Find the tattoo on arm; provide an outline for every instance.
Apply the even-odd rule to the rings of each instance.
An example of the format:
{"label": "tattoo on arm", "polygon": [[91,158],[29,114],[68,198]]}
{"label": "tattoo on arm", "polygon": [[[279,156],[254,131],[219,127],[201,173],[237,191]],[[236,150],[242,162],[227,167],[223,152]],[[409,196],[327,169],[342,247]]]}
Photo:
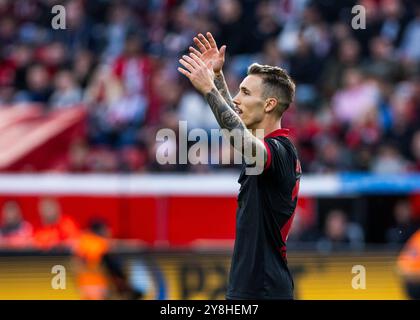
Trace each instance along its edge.
{"label": "tattoo on arm", "polygon": [[228,105],[232,108],[234,108],[234,104],[228,88],[223,74],[221,71],[220,73],[215,75],[214,82],[215,85],[218,90]]}
{"label": "tattoo on arm", "polygon": [[[245,146],[251,146],[252,154],[256,154],[256,150],[262,150],[264,153],[264,164],[266,159],[266,152],[264,144],[249,131],[236,112],[230,108],[219,92],[214,87],[205,97],[213,113],[221,128],[229,130],[232,133],[230,143],[235,149],[245,155],[244,150]],[[234,142],[236,138],[243,139],[240,150]]]}
{"label": "tattoo on arm", "polygon": [[221,128],[231,130],[235,129],[239,129],[243,130],[246,129],[245,126],[239,117],[227,104],[224,100],[221,95],[217,90],[213,88],[210,92],[207,93],[205,97],[207,101]]}

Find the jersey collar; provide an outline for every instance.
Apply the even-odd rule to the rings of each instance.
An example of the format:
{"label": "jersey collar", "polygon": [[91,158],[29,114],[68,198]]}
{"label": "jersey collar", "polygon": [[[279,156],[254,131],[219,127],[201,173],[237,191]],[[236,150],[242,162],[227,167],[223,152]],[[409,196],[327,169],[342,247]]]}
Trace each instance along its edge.
{"label": "jersey collar", "polygon": [[282,136],[283,137],[288,137],[289,133],[290,130],[285,128],[281,128],[274,131],[273,131],[264,137],[265,139],[269,138]]}

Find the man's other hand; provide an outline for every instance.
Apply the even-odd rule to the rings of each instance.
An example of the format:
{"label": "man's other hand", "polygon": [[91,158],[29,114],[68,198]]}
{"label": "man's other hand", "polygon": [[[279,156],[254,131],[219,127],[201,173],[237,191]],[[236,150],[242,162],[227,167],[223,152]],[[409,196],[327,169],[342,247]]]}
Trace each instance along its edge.
{"label": "man's other hand", "polygon": [[178,71],[189,79],[194,87],[200,92],[204,95],[209,92],[214,88],[214,74],[211,61],[207,61],[205,64],[195,53],[190,53],[190,56],[184,55],[182,57],[179,61],[185,68],[178,67]]}
{"label": "man's other hand", "polygon": [[193,47],[189,47],[190,52],[193,53],[201,59],[202,59],[205,64],[211,62],[213,69],[214,73],[219,74],[222,70],[224,64],[225,58],[226,47],[224,44],[219,51],[215,40],[210,32],[206,33],[207,38],[201,33],[194,37],[193,40],[199,50],[198,50]]}

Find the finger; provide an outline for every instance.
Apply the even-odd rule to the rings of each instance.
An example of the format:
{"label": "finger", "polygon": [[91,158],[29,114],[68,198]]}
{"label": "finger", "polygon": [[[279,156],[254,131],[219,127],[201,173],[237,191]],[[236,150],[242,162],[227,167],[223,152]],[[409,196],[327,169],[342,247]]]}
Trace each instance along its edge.
{"label": "finger", "polygon": [[178,67],[177,70],[182,74],[188,78],[190,78],[190,76],[191,74],[187,71],[184,69],[180,67]]}
{"label": "finger", "polygon": [[194,48],[195,47],[190,46],[189,49],[191,53],[193,53],[199,57],[203,56],[202,55],[199,51]]}
{"label": "finger", "polygon": [[179,59],[179,62],[190,72],[194,71],[194,67],[186,61],[182,59]]}
{"label": "finger", "polygon": [[197,37],[194,37],[193,40],[201,52],[202,53],[204,53],[206,50],[206,48]]}
{"label": "finger", "polygon": [[217,48],[217,46],[216,42],[214,38],[210,32],[206,32],[208,33],[206,34],[211,47],[213,48]]}
{"label": "finger", "polygon": [[[195,58],[196,57],[197,57],[196,55],[191,53],[191,55],[194,55],[194,57],[190,57],[185,55],[182,56],[182,58],[195,68],[199,67],[198,63]],[[201,59],[198,58],[199,62]]]}
{"label": "finger", "polygon": [[194,53],[190,53],[190,55],[192,59],[197,64],[197,68],[200,65],[204,65],[203,61],[196,55]]}
{"label": "finger", "polygon": [[220,51],[220,55],[224,57],[225,55],[226,49],[226,45],[223,45],[220,50],[219,53]]}
{"label": "finger", "polygon": [[200,40],[204,45],[206,49],[211,49],[210,43],[208,41],[204,36],[200,33],[198,36]]}

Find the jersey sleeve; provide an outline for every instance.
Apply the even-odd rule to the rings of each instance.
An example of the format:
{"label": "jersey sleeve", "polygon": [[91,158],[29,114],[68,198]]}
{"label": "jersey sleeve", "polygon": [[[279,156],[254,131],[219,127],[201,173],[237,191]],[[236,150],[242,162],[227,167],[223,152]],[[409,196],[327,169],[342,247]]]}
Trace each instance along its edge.
{"label": "jersey sleeve", "polygon": [[266,164],[265,162],[264,172],[274,172],[279,175],[283,176],[289,173],[291,166],[293,169],[293,161],[290,153],[285,146],[280,140],[274,138],[264,139],[264,144],[266,149],[267,155]]}

